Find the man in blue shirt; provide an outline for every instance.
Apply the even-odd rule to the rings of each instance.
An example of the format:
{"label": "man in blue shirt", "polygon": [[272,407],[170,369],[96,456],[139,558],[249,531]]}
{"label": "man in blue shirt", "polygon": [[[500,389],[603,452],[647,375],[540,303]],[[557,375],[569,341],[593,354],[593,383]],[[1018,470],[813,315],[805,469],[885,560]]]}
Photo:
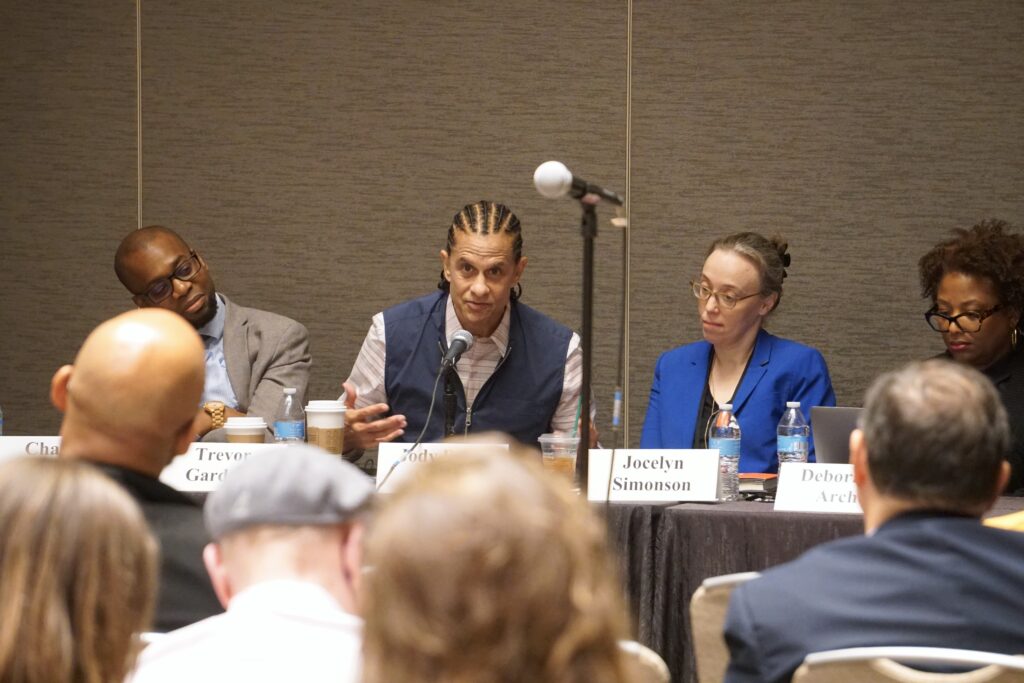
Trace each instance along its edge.
{"label": "man in blue shirt", "polygon": [[178,313],[200,333],[205,348],[206,382],[196,422],[198,436],[216,439],[219,434],[208,434],[223,426],[227,417],[250,415],[262,417],[271,426],[284,387],[294,387],[299,403],[304,403],[311,361],[307,328],[293,320],[273,313],[236,305],[216,289],[206,261],[175,232],[163,226],[148,226],[132,232],[121,242],[115,257],[115,270],[120,281],[131,292],[134,303],[140,308],[159,307]]}

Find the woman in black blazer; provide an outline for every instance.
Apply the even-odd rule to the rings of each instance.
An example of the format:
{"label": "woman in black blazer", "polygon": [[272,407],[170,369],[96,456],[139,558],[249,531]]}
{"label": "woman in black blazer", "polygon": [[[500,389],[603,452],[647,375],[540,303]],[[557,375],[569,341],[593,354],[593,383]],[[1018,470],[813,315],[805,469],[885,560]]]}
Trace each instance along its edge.
{"label": "woman in black blazer", "polygon": [[998,389],[1009,416],[1014,444],[1008,458],[1013,470],[1006,493],[1024,495],[1024,320],[1024,234],[1008,232],[1008,224],[998,220],[985,220],[968,230],[958,229],[953,237],[936,245],[919,260],[919,270],[923,296],[931,299],[932,307],[924,314],[928,325],[941,334],[946,347],[946,356],[979,369],[991,379]]}

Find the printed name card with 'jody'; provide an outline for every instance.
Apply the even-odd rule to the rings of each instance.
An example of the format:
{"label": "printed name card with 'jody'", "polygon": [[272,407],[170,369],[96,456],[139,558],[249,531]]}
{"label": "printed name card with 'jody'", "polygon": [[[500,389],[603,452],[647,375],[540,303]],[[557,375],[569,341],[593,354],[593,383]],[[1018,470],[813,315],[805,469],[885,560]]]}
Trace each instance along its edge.
{"label": "printed name card with 'jody'", "polygon": [[377,480],[378,491],[382,493],[390,493],[405,477],[409,476],[419,467],[437,458],[495,448],[508,450],[508,444],[500,443],[491,444],[469,443],[424,443],[410,450],[412,444],[389,442],[378,445]]}

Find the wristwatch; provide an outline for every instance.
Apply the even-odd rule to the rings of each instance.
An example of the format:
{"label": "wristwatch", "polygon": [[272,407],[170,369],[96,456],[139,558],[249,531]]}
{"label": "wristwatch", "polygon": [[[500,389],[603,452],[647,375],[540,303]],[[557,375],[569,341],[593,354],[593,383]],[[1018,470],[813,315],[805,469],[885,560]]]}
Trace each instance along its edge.
{"label": "wristwatch", "polygon": [[203,404],[203,410],[211,416],[211,425],[212,429],[217,429],[223,427],[225,423],[225,404],[220,401],[211,401]]}

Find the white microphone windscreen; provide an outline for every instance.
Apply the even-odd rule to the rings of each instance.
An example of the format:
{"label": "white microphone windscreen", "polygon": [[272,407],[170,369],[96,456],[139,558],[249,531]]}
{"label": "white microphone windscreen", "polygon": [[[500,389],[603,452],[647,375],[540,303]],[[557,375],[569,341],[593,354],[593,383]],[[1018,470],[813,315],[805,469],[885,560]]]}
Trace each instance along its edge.
{"label": "white microphone windscreen", "polygon": [[567,195],[572,185],[572,174],[565,164],[558,161],[547,161],[538,166],[534,174],[534,183],[539,193],[548,198],[559,198]]}

